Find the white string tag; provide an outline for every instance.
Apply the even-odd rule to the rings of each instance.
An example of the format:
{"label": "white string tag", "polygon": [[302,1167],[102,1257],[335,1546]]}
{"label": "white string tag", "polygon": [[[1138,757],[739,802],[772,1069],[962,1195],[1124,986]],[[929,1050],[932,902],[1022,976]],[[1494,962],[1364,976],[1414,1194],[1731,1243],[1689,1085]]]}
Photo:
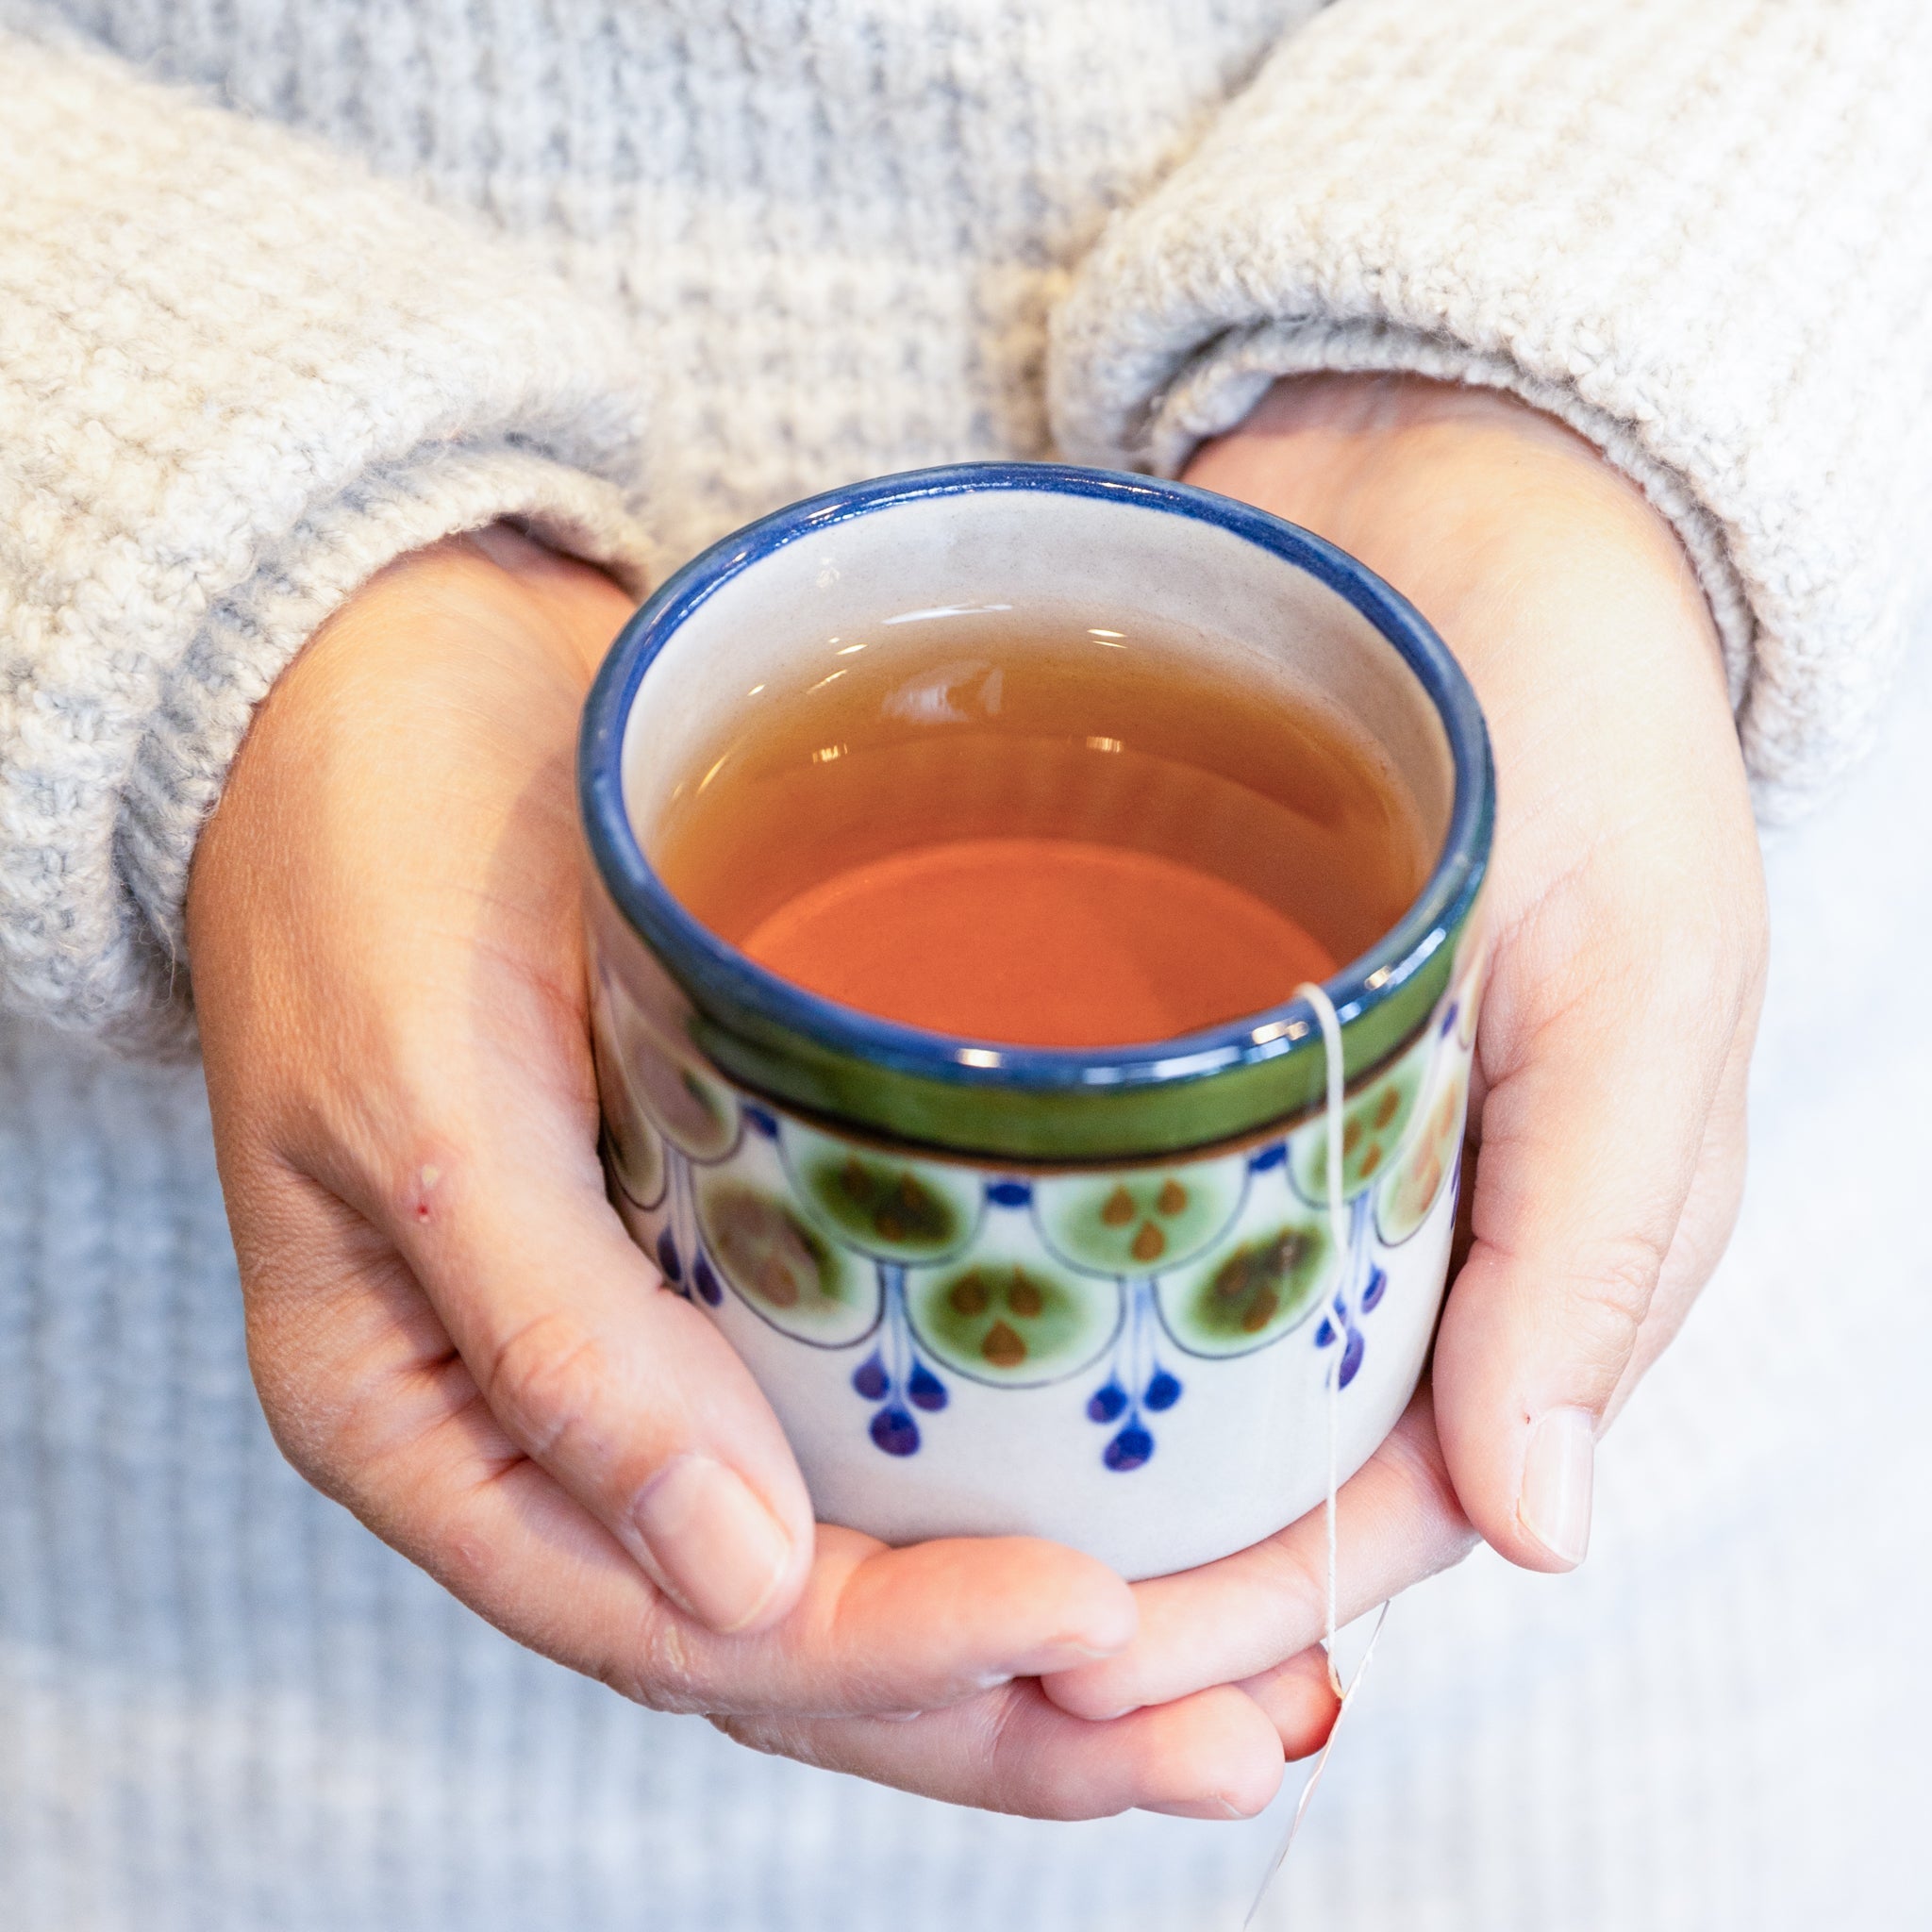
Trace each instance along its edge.
{"label": "white string tag", "polygon": [[[1242,1932],[1248,1932],[1285,1862],[1310,1805],[1353,1700],[1365,1678],[1391,1606],[1386,1600],[1380,1607],[1368,1643],[1351,1679],[1341,1693],[1339,1708],[1328,1736],[1308,1773],[1287,1828],[1267,1867],[1242,1924]],[[1330,1639],[1330,1671],[1334,1676],[1333,1642]]]}
{"label": "white string tag", "polygon": [[[1346,1684],[1341,1676],[1337,1654],[1339,1603],[1338,1568],[1339,1420],[1343,1338],[1338,1331],[1336,1353],[1327,1376],[1327,1479],[1324,1507],[1326,1591],[1324,1638],[1328,1675],[1339,1707],[1327,1738],[1309,1771],[1285,1833],[1265,1872],[1243,1923],[1243,1932],[1252,1926],[1299,1832],[1353,1701],[1366,1675],[1391,1607],[1387,1600],[1380,1607],[1364,1653]],[[1294,991],[1312,1008],[1323,1033],[1326,1076],[1326,1193],[1331,1240],[1345,1272],[1349,1264],[1350,1246],[1342,1182],[1345,1080],[1341,1024],[1333,1004],[1321,985],[1304,982]]]}

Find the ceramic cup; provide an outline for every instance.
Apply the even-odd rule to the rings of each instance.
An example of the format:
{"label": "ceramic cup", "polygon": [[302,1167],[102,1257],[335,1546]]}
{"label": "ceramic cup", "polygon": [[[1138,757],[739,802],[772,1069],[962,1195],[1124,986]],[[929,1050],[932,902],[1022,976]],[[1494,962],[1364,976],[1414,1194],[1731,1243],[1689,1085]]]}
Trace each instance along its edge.
{"label": "ceramic cup", "polygon": [[[1473,919],[1491,834],[1494,780],[1476,699],[1443,644],[1412,608],[1359,563],[1306,532],[1235,502],[1173,483],[1058,466],[981,464],[889,476],[792,506],[723,541],[665,583],[623,630],[587,703],[579,790],[590,846],[594,1034],[612,1194],[631,1234],[742,1354],[787,1431],[821,1517],[899,1543],[941,1535],[1033,1533],[1082,1548],[1136,1579],[1241,1549],[1317,1505],[1328,1482],[1328,1383],[1339,1381],[1339,1471],[1351,1474],[1389,1432],[1418,1381],[1444,1289],[1480,976]],[[781,981],[694,921],[655,875],[650,853],[691,764],[753,690],[827,654],[839,636],[903,613],[994,608],[1140,615],[1233,678],[1312,691],[1365,728],[1410,792],[1438,858],[1400,924],[1325,985],[1344,1029],[1346,1252],[1338,1252],[1325,1208],[1324,1048],[1312,1011],[1300,1001],[1188,1037],[1133,1048],[1048,1050],[951,1038],[867,1016]]]}

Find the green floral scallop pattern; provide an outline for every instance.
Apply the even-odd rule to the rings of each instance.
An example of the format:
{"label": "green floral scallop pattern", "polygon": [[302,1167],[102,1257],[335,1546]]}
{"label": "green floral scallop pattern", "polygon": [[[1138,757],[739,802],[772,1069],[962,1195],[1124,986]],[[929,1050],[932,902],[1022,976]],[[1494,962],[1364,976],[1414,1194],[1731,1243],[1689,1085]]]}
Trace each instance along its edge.
{"label": "green floral scallop pattern", "polygon": [[1032,1386],[1071,1375],[1101,1356],[1120,1325],[1121,1293],[1115,1282],[1073,1274],[1048,1253],[1022,1216],[1001,1216],[1002,1230],[986,1234],[969,1256],[939,1268],[916,1271],[908,1277],[908,1304],[913,1333],[938,1361],[975,1379],[1004,1386]]}
{"label": "green floral scallop pattern", "polygon": [[608,1016],[608,994],[600,987],[597,998],[606,1004],[605,1023],[592,1027],[593,1053],[605,1124],[605,1140],[609,1161],[619,1185],[631,1201],[641,1208],[654,1208],[664,1196],[668,1175],[663,1141],[639,1104],[632,1085],[609,1042],[616,1035]]}
{"label": "green floral scallop pattern", "polygon": [[1149,1276],[1185,1263],[1215,1242],[1240,1208],[1246,1174],[1245,1159],[1236,1157],[1135,1170],[1057,1176],[1036,1183],[1035,1198],[1041,1229],[1049,1245],[1074,1267],[1125,1278]]}
{"label": "green floral scallop pattern", "polygon": [[981,1183],[976,1173],[868,1149],[788,1123],[783,1129],[787,1160],[802,1204],[825,1233],[877,1258],[909,1264],[933,1263],[958,1253],[974,1239],[981,1211]]}
{"label": "green floral scallop pattern", "polygon": [[[1397,1061],[1347,1102],[1343,1114],[1342,1187],[1344,1199],[1354,1200],[1388,1170],[1414,1114],[1417,1099],[1426,1078],[1437,1032],[1433,1023]],[[1290,1162],[1296,1190],[1308,1205],[1323,1206],[1327,1201],[1327,1126],[1321,1117],[1297,1131],[1290,1145]]]}
{"label": "green floral scallop pattern", "polygon": [[620,1062],[624,1092],[669,1144],[700,1163],[712,1164],[727,1157],[738,1142],[741,1125],[737,1099],[729,1088],[663,1033],[619,986],[607,978],[599,985],[607,1008],[610,1048]]}
{"label": "green floral scallop pattern", "polygon": [[1413,1237],[1427,1219],[1453,1173],[1463,1132],[1472,1060],[1457,1040],[1445,1041],[1435,1082],[1421,1110],[1418,1124],[1397,1162],[1383,1180],[1374,1198],[1377,1231],[1387,1245],[1398,1245]]}
{"label": "green floral scallop pattern", "polygon": [[1452,1175],[1470,1069],[1452,993],[1403,1054],[1347,1101],[1342,1166],[1349,1234],[1339,1253],[1324,1203],[1326,1123],[1319,1114],[1288,1135],[1225,1153],[1123,1169],[1024,1174],[845,1140],[741,1095],[665,1044],[661,1029],[620,996],[598,1008],[598,1074],[607,1112],[606,1146],[628,1224],[672,1284],[718,1314],[742,1346],[759,1325],[844,1358],[834,1373],[872,1412],[854,1423],[882,1454],[907,1457],[969,1422],[968,1388],[1044,1389],[1089,1379],[1074,1403],[1104,1468],[1125,1475],[1156,1456],[1176,1405],[1213,1400],[1208,1363],[1254,1354],[1298,1332],[1340,1391],[1349,1389],[1370,1349],[1365,1327],[1400,1280],[1391,1254],[1429,1219]]}
{"label": "green floral scallop pattern", "polygon": [[695,1160],[713,1163],[729,1154],[740,1131],[736,1101],[728,1088],[644,1036],[633,1062],[640,1100],[667,1141]]}
{"label": "green floral scallop pattern", "polygon": [[728,1175],[710,1180],[698,1191],[699,1220],[708,1252],[728,1283],[773,1325],[796,1338],[822,1346],[843,1346],[859,1341],[877,1324],[880,1297],[874,1274],[818,1231],[799,1214],[785,1191]]}
{"label": "green floral scallop pattern", "polygon": [[1341,1266],[1325,1216],[1298,1200],[1278,1168],[1257,1177],[1237,1224],[1212,1252],[1191,1267],[1160,1277],[1156,1290],[1163,1324],[1178,1345],[1196,1356],[1224,1357],[1251,1353],[1294,1328],[1315,1311]]}
{"label": "green floral scallop pattern", "polygon": [[728,1321],[749,1319],[820,1349],[853,1352],[839,1373],[873,1412],[863,1429],[884,1454],[908,1457],[950,1420],[963,1384],[1038,1389],[1092,1375],[1079,1404],[1107,1469],[1130,1473],[1156,1453],[1165,1418],[1197,1383],[1186,1364],[1250,1355],[1299,1330],[1345,1391],[1365,1358],[1364,1326],[1391,1290],[1393,1249],[1413,1238],[1439,1207],[1454,1174],[1470,1074],[1471,968],[1398,1058],[1347,1099],[1341,1165],[1350,1236],[1338,1253],[1325,1207],[1326,1123],[1319,1112],[1290,1135],[1224,1153],[1120,1169],[1025,1174],[854,1141],[807,1124],[727,1086],[616,987],[599,983],[595,1023],[608,1156],[629,1222],[670,1282]]}

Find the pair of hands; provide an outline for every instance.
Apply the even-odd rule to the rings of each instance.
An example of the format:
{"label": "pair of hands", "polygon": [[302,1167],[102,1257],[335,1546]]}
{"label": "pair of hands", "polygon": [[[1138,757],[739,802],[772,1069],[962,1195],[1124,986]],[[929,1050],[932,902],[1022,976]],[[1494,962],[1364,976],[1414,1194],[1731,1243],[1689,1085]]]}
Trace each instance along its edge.
{"label": "pair of hands", "polygon": [[[704,1712],[741,1741],[960,1803],[1061,1818],[1144,1807],[1206,1818],[1251,1815],[1333,1721],[1323,1656],[1324,1544],[1320,1513],[1221,1563],[1131,1588],[1089,1557],[1029,1539],[955,1541],[895,1550],[812,1517],[775,1419],[729,1346],[629,1242],[605,1197],[588,1030],[573,758],[581,698],[629,603],[603,575],[497,528],[407,558],[373,581],[322,629],[261,707],[194,859],[188,913],[197,1007],[257,1382],[275,1437],[298,1470],[509,1635],[656,1707]],[[1188,478],[1290,517],[1358,555],[1416,602],[1457,652],[1489,713],[1502,808],[1487,905],[1492,957],[1473,1096],[1473,1234],[1445,1307],[1430,1381],[1340,1502],[1341,1610],[1350,1615],[1458,1558],[1479,1535],[1529,1568],[1568,1569],[1585,1551],[1593,1440],[1678,1325],[1727,1239],[1742,1182],[1745,1074],[1764,970],[1764,912],[1755,836],[1716,640],[1703,601],[1669,527],[1580,441],[1509,399],[1407,379],[1315,377],[1278,386],[1242,427],[1199,453]]]}

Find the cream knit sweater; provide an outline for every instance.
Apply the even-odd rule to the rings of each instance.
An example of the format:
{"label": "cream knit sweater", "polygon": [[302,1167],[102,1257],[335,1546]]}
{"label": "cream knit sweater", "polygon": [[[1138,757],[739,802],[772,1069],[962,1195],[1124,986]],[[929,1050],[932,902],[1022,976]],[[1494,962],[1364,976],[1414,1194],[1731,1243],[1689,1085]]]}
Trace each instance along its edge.
{"label": "cream knit sweater", "polygon": [[[970,1819],[748,1758],[508,1651],[276,1465],[248,1397],[204,1111],[191,1076],[92,1063],[50,1028],[159,1051],[192,1036],[180,906],[192,846],[255,704],[323,616],[388,558],[446,532],[510,515],[641,585],[735,524],[811,489],[928,460],[1053,454],[1171,470],[1287,370],[1403,367],[1504,386],[1567,419],[1641,482],[1682,534],[1722,625],[1745,748],[1768,808],[1801,800],[1845,768],[1880,712],[1932,508],[1931,12],[1918,0],[0,0],[0,1926],[290,1927],[1211,1924],[1227,1901],[1225,1849],[1158,1822],[1055,1835]],[[1431,1925],[1504,1924],[1443,1894]]]}

